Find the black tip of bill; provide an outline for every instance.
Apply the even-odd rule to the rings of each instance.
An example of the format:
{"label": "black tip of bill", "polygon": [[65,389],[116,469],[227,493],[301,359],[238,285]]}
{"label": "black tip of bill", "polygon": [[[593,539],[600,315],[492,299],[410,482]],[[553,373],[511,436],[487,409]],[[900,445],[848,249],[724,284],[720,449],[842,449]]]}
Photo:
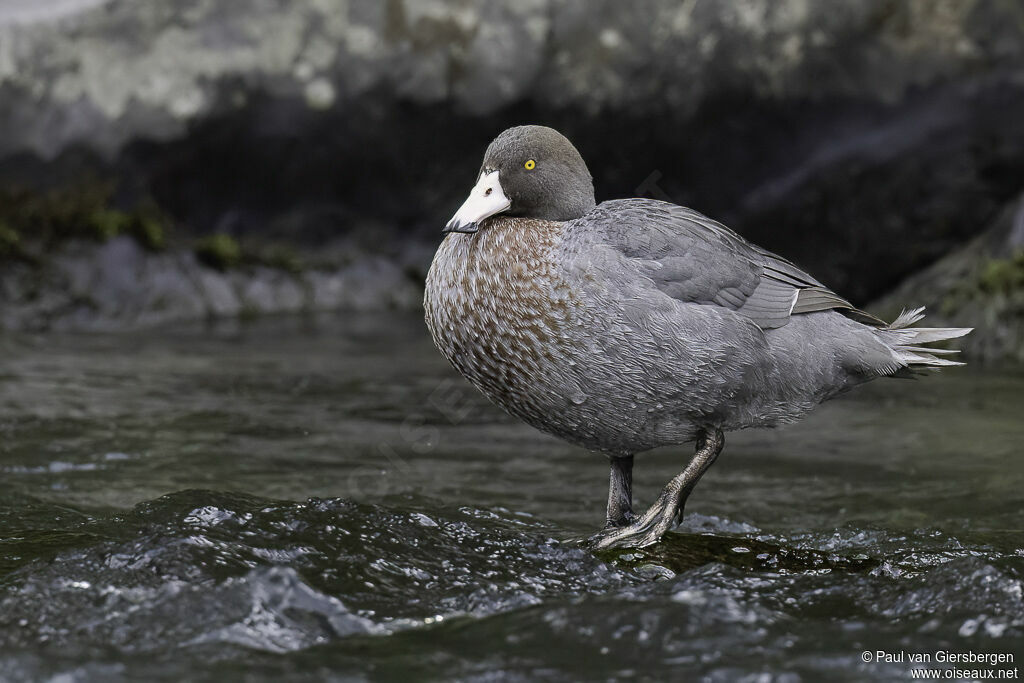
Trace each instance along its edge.
{"label": "black tip of bill", "polygon": [[479,224],[475,222],[467,223],[463,223],[455,219],[450,220],[442,230],[442,234],[455,233],[471,234],[477,232],[479,228]]}

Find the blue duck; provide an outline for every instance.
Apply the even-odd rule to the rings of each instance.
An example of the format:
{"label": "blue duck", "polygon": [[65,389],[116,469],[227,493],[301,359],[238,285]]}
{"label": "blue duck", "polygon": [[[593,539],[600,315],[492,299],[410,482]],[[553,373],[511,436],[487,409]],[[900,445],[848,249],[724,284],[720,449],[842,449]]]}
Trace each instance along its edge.
{"label": "blue duck", "polygon": [[[961,365],[944,357],[952,351],[922,345],[963,336],[971,329],[910,327],[923,317],[920,309],[906,311],[889,325],[860,310],[789,261],[742,239],[737,233],[691,209],[652,199],[613,200],[596,205],[591,174],[578,151],[565,136],[546,126],[520,126],[503,131],[488,147],[471,194],[447,225],[427,277],[424,299],[426,321],[435,344],[454,367],[497,405],[536,428],[607,456],[611,465],[606,527],[592,538],[595,547],[640,547],[657,542],[681,515],[688,495],[722,450],[725,431],[792,423],[822,402],[864,381],[917,369]],[[632,513],[633,455],[656,447],[696,442],[695,454],[644,515]]]}

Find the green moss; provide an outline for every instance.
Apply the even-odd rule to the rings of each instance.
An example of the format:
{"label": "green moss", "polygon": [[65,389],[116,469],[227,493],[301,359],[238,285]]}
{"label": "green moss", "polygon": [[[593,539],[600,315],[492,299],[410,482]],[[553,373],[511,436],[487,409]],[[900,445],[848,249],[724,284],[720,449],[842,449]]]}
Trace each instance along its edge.
{"label": "green moss", "polygon": [[200,239],[195,246],[195,253],[200,262],[206,265],[223,271],[236,266],[240,264],[242,259],[242,250],[237,240],[227,234],[217,233]]}
{"label": "green moss", "polygon": [[[106,241],[116,237],[129,236],[150,252],[167,248],[174,222],[149,198],[129,207],[115,205],[116,186],[112,183],[93,180],[84,180],[74,185],[41,191],[0,186],[0,259],[17,258],[37,262],[55,246],[68,240]],[[242,244],[227,234],[214,234],[200,239],[193,245],[197,258],[206,265],[221,270],[247,265],[257,265],[288,271],[296,275],[306,268],[302,257],[288,246],[279,244],[260,245]]]}
{"label": "green moss", "polygon": [[93,237],[101,241],[105,241],[124,234],[131,227],[132,219],[124,212],[119,210],[100,208],[86,215],[85,224],[87,228],[91,232]]}
{"label": "green moss", "polygon": [[[103,241],[120,236],[132,236],[146,249],[157,250],[165,247],[171,220],[150,200],[128,210],[114,205],[114,184],[91,180],[85,180],[73,186],[57,188],[46,191],[34,191],[18,188],[0,187],[0,220],[17,234],[23,235],[22,248],[31,247],[30,251],[44,253],[55,244],[72,239]],[[10,249],[0,251],[0,256],[9,255]]]}
{"label": "green moss", "polygon": [[273,245],[245,254],[245,260],[256,264],[287,271],[294,274],[298,274],[304,269],[305,265],[301,257],[292,249],[283,245]]}
{"label": "green moss", "polygon": [[167,240],[166,219],[156,215],[148,214],[139,214],[131,224],[130,233],[143,247],[151,251],[160,251],[166,247]]}
{"label": "green moss", "polygon": [[1000,293],[1007,294],[1018,289],[1024,288],[1024,250],[1017,253],[1012,259],[994,259],[989,261],[982,266],[978,277],[978,288],[985,293]]}
{"label": "green moss", "polygon": [[20,255],[21,250],[21,235],[7,224],[0,220],[0,257]]}
{"label": "green moss", "polygon": [[980,300],[993,295],[1009,295],[1024,290],[1024,250],[1019,250],[1012,258],[983,260],[974,267],[972,275],[965,278],[947,292],[939,304],[940,312],[947,317],[953,316],[966,306],[975,304]]}
{"label": "green moss", "polygon": [[9,219],[24,231],[51,242],[76,238],[105,240],[120,234],[127,224],[126,214],[111,207],[114,189],[112,184],[95,181],[84,181],[74,186],[55,189],[40,193],[23,192],[11,202]]}
{"label": "green moss", "polygon": [[260,266],[287,271],[293,274],[298,274],[304,270],[305,264],[301,256],[289,247],[280,244],[261,246],[240,243],[237,239],[229,235],[220,233],[207,236],[198,240],[195,245],[195,252],[200,262],[208,266],[222,271],[243,266]]}
{"label": "green moss", "polygon": [[963,303],[963,299],[958,290],[952,290],[945,295],[941,301],[939,307],[939,311],[942,316],[947,318],[952,317],[959,311]]}

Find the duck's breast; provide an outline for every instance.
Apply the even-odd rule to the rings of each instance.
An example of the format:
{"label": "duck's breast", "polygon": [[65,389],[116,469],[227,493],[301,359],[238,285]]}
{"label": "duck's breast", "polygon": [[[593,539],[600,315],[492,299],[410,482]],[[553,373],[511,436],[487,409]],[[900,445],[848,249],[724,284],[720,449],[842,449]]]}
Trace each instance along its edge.
{"label": "duck's breast", "polygon": [[567,330],[572,324],[574,296],[556,261],[564,223],[503,217],[488,221],[476,234],[451,234],[441,243],[428,274],[424,301],[426,321],[436,345],[457,369],[494,401],[529,422],[547,421],[570,401],[573,381],[562,364],[567,355]]}

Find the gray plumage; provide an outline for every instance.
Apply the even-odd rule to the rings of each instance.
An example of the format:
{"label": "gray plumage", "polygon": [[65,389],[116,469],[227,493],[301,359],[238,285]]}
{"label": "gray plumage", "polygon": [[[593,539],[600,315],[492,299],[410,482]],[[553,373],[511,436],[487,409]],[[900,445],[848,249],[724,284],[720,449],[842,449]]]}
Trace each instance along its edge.
{"label": "gray plumage", "polygon": [[[908,327],[922,316],[913,310],[889,326],[859,310],[789,261],[749,243],[724,226],[692,210],[648,199],[615,200],[594,206],[590,176],[572,145],[552,129],[522,126],[502,134],[489,148],[481,172],[497,169],[511,209],[482,220],[473,234],[448,234],[438,250],[428,276],[424,300],[426,320],[436,345],[458,370],[494,402],[539,429],[618,459],[652,448],[696,440],[747,427],[769,427],[798,420],[819,403],[859,383],[911,367],[955,364],[920,344],[961,336],[970,330]],[[676,491],[679,500],[651,513],[644,529],[616,530],[615,543],[650,542],[667,527],[661,518],[681,507],[685,495]],[[708,446],[698,478],[721,449]],[[545,176],[518,171],[531,158]],[[609,502],[609,520],[622,525],[632,518],[627,508],[616,521]]]}

